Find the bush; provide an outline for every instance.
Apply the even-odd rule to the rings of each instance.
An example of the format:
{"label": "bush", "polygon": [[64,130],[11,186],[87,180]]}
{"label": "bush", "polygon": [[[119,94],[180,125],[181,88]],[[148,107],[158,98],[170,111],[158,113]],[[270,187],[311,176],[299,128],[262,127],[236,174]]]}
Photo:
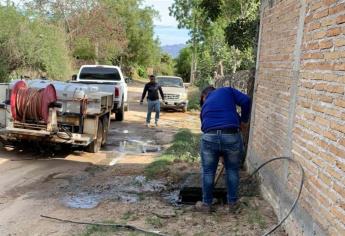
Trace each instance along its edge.
{"label": "bush", "polygon": [[137,68],[137,72],[140,77],[143,78],[147,78],[148,77],[146,69],[140,66],[140,67]]}

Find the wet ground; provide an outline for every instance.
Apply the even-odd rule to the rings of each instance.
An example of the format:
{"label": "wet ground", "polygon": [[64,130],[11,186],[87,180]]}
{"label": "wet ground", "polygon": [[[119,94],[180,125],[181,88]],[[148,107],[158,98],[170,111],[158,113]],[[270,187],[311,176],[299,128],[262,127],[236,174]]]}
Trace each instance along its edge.
{"label": "wet ground", "polygon": [[[149,230],[155,230],[171,235],[261,235],[265,229],[277,221],[272,209],[267,202],[256,195],[242,197],[242,212],[237,214],[229,214],[221,204],[217,204],[217,212],[210,215],[194,212],[191,206],[178,204],[180,182],[173,178],[165,178],[147,179],[144,175],[144,168],[162,153],[171,143],[173,135],[181,128],[188,128],[195,132],[199,132],[199,120],[198,113],[190,112],[185,113],[169,112],[163,112],[159,128],[145,128],[145,106],[140,106],[139,101],[143,84],[132,84],[129,89],[130,99],[130,111],[126,114],[124,122],[112,122],[109,132],[107,143],[100,153],[93,154],[67,148],[61,150],[37,151],[37,148],[25,149],[6,147],[1,149],[0,154],[0,235],[139,235],[134,232],[122,231],[111,229],[102,229],[63,223],[41,218],[41,214],[66,219],[93,222],[101,222],[126,223]],[[192,172],[197,172],[199,168],[198,164],[174,163],[171,167],[171,172],[181,178]],[[285,235],[280,230],[276,235]]]}

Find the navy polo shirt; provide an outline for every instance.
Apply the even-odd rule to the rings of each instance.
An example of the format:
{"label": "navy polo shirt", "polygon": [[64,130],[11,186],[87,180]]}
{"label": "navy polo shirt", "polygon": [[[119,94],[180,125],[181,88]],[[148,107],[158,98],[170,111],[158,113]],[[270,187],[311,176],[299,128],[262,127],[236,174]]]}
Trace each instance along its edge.
{"label": "navy polo shirt", "polygon": [[[223,88],[219,88],[209,93],[206,99],[202,108],[200,116],[202,125],[201,130],[205,133],[211,130],[221,129],[228,128],[239,128],[241,122],[247,123],[249,121],[251,105],[250,97],[243,93],[233,88],[229,87],[225,87]],[[241,116],[237,112],[237,106],[241,107]]]}

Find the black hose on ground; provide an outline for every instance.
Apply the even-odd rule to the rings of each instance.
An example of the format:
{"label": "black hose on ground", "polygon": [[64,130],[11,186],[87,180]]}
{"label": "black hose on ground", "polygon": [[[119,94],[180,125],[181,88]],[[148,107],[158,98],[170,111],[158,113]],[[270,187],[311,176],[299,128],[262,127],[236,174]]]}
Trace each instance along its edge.
{"label": "black hose on ground", "polygon": [[288,212],[285,217],[282,218],[278,224],[273,227],[267,232],[262,236],[267,236],[269,235],[279,228],[286,220],[290,215],[295,208],[299,199],[300,198],[304,183],[305,173],[304,175],[304,170],[301,164],[297,161],[289,157],[278,157],[269,160],[260,165],[248,178],[249,179],[256,175],[255,174],[259,172],[260,168],[261,169],[268,164],[274,161],[281,160],[287,160],[291,162],[296,164],[299,168],[300,170],[301,178],[300,182],[299,189],[297,196],[294,201],[292,206]]}
{"label": "black hose on ground", "polygon": [[120,224],[102,223],[96,223],[86,222],[67,220],[61,219],[59,218],[42,215],[39,215],[43,218],[49,219],[62,222],[65,223],[70,223],[75,224],[86,225],[103,226],[108,227],[123,228],[129,230],[141,232],[149,235],[160,236],[168,236],[157,232],[149,231],[130,225],[124,224]]}

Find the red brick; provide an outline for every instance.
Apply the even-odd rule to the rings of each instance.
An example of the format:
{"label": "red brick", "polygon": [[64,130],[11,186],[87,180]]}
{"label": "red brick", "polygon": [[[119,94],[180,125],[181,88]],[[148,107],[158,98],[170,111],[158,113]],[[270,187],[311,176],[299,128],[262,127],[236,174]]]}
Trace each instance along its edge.
{"label": "red brick", "polygon": [[341,125],[335,122],[331,122],[331,128],[338,131],[344,133],[345,135],[345,125]]}
{"label": "red brick", "polygon": [[341,3],[343,4],[339,4],[335,6],[330,8],[329,10],[329,14],[332,15],[340,12],[345,11],[345,3]]}
{"label": "red brick", "polygon": [[335,105],[341,107],[345,108],[345,99],[336,99],[334,102]]}
{"label": "red brick", "polygon": [[336,166],[345,173],[345,163],[344,162],[336,161]]}
{"label": "red brick", "polygon": [[[337,169],[339,168],[333,167],[327,167],[326,170],[328,173],[330,175],[335,178],[335,179],[340,180],[343,178],[343,173],[340,173],[342,172]],[[345,190],[344,191],[345,193]]]}
{"label": "red brick", "polygon": [[334,206],[333,208],[332,206],[331,212],[335,217],[336,218],[341,222],[345,222],[345,211],[342,210],[338,207]]}
{"label": "red brick", "polygon": [[342,196],[345,196],[345,186],[342,186],[335,182],[333,184],[333,189],[337,192]]}
{"label": "red brick", "polygon": [[329,15],[329,9],[328,8],[326,9],[314,14],[314,19],[319,19],[325,17]]}
{"label": "red brick", "polygon": [[323,40],[325,41],[321,41],[319,45],[321,49],[328,49],[333,47],[333,41],[331,40]]}
{"label": "red brick", "polygon": [[340,85],[328,85],[326,89],[326,91],[330,92],[331,93],[345,94],[344,93],[344,86]]}
{"label": "red brick", "polygon": [[335,134],[331,132],[327,131],[326,130],[323,134],[323,136],[333,141],[337,141],[337,138]]}
{"label": "red brick", "polygon": [[345,157],[345,151],[341,149],[340,149],[337,147],[333,145],[329,145],[329,148],[330,152],[334,154],[339,157]]}
{"label": "red brick", "polygon": [[326,91],[328,86],[327,83],[319,83],[315,85],[314,88],[315,89],[319,91]]}
{"label": "red brick", "polygon": [[334,28],[327,30],[327,35],[328,37],[332,37],[340,35],[342,32],[342,30],[339,26],[338,28]]}
{"label": "red brick", "polygon": [[345,23],[345,15],[341,15],[336,18],[336,22],[337,24],[341,24]]}
{"label": "red brick", "polygon": [[345,46],[345,39],[341,38],[342,39],[337,39],[335,40],[335,44],[338,48],[339,47]]}
{"label": "red brick", "polygon": [[314,22],[310,24],[309,27],[308,31],[310,32],[321,28],[321,23],[317,22]]}
{"label": "red brick", "polygon": [[313,43],[308,43],[305,47],[306,50],[315,50],[320,48],[319,43],[315,42]]}
{"label": "red brick", "polygon": [[334,65],[334,69],[340,71],[345,71],[345,63],[340,63],[342,64],[338,64]]}
{"label": "red brick", "polygon": [[328,6],[331,5],[337,1],[335,0],[323,0],[323,2],[322,0],[323,4]]}

